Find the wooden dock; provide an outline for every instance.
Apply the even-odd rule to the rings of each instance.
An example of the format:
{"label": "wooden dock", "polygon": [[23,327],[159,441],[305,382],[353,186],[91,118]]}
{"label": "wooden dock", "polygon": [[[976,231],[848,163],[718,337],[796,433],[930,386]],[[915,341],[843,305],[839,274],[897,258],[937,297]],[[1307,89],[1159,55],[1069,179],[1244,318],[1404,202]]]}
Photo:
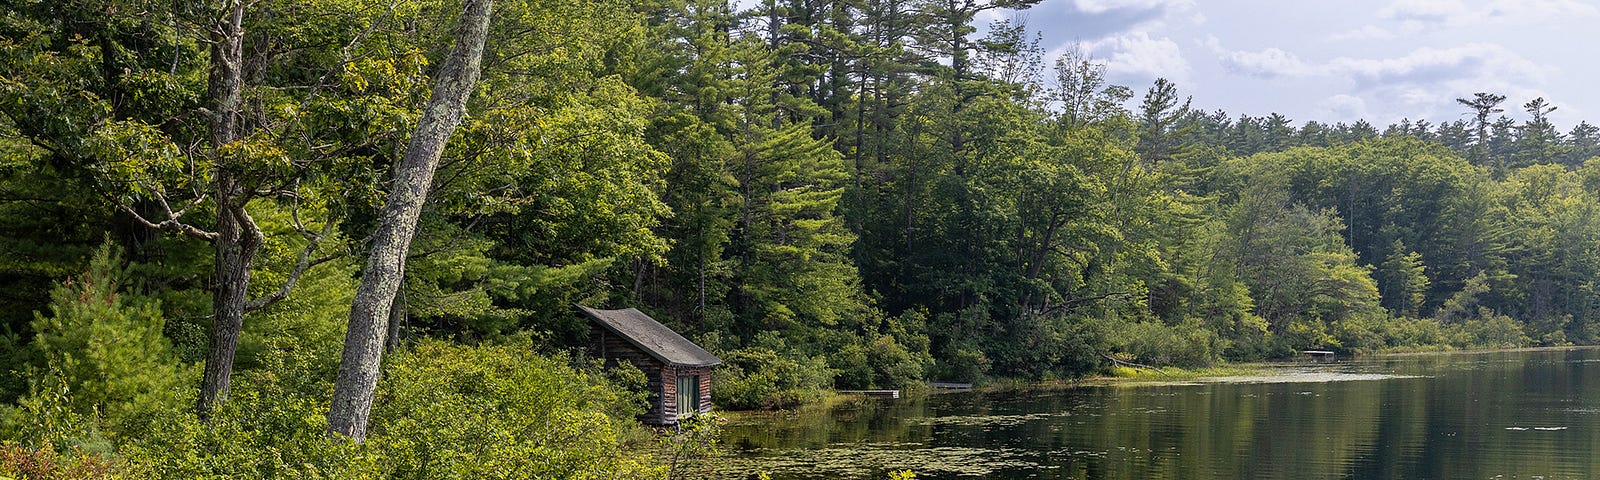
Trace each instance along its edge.
{"label": "wooden dock", "polygon": [[873,398],[879,398],[898,399],[900,396],[900,390],[838,390],[836,393],[850,395],[861,395]]}
{"label": "wooden dock", "polygon": [[935,393],[945,393],[966,391],[970,391],[973,387],[971,383],[934,382],[929,382],[930,389]]}
{"label": "wooden dock", "polygon": [[1318,363],[1330,363],[1336,361],[1335,352],[1323,350],[1306,350],[1299,352],[1303,355],[1307,355],[1309,358]]}

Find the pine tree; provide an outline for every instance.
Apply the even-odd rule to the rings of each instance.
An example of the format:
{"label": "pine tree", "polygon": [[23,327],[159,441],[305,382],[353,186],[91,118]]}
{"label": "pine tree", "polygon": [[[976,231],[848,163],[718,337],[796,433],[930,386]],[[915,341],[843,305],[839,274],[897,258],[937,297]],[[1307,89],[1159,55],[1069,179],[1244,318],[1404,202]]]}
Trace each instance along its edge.
{"label": "pine tree", "polygon": [[135,429],[134,425],[149,420],[148,414],[179,409],[188,378],[172,353],[169,341],[162,335],[163,319],[158,302],[129,292],[128,276],[119,251],[108,244],[95,250],[86,272],[52,290],[48,314],[36,312],[32,327],[36,335],[32,345],[44,370],[31,395],[45,399],[58,392],[66,392],[66,407],[80,416],[103,418],[114,430]]}
{"label": "pine tree", "polygon": [[1420,313],[1430,284],[1420,253],[1409,251],[1402,240],[1396,240],[1391,247],[1391,251],[1378,272],[1382,302],[1394,315],[1420,319]]}
{"label": "pine tree", "polygon": [[835,213],[847,176],[842,157],[827,140],[815,138],[810,122],[780,122],[781,106],[770,102],[778,70],[770,65],[772,53],[747,40],[735,46],[740,61],[731,109],[736,112],[731,140],[737,152],[728,167],[737,183],[737,219],[727,255],[735,261],[733,277],[737,285],[736,317],[743,321],[735,331],[748,336],[764,329],[831,326],[863,309],[855,268],[847,255],[855,238]]}

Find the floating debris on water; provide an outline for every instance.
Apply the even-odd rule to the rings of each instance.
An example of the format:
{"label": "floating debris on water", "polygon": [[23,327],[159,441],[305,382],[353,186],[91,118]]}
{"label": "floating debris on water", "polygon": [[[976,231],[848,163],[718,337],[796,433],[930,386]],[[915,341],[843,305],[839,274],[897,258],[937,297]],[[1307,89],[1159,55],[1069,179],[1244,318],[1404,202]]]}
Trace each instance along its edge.
{"label": "floating debris on water", "polygon": [[761,456],[727,457],[717,468],[727,475],[736,475],[754,471],[762,471],[779,476],[837,478],[863,478],[880,470],[914,469],[920,474],[985,477],[1005,469],[1021,469],[1036,470],[1045,466],[1037,462],[1038,454],[1019,449],[1005,448],[928,447],[920,445],[913,447],[897,442],[855,444],[847,448],[799,449],[779,449],[765,450]]}
{"label": "floating debris on water", "polygon": [[913,418],[906,421],[908,425],[919,426],[942,425],[986,426],[993,425],[1006,426],[1017,425],[1032,421],[1073,415],[1070,411],[1049,412],[1009,415],[976,415],[933,417]]}

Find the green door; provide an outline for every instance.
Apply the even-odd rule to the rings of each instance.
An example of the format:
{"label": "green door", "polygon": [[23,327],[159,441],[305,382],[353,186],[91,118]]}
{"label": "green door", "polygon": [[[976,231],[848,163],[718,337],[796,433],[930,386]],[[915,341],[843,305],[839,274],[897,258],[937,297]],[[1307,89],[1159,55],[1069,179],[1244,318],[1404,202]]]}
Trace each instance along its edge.
{"label": "green door", "polygon": [[699,411],[700,396],[699,387],[700,383],[698,375],[689,375],[687,376],[678,376],[676,394],[677,415],[680,419],[689,417]]}

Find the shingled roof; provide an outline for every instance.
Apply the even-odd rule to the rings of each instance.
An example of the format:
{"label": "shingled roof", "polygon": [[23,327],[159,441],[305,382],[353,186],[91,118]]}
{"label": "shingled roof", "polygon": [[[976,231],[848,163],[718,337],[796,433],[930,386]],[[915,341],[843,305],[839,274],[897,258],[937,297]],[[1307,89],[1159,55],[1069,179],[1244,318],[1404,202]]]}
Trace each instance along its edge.
{"label": "shingled roof", "polygon": [[607,329],[621,337],[653,357],[669,365],[680,367],[707,367],[722,364],[721,360],[679,334],[636,309],[630,308],[619,310],[602,310],[576,305],[586,314]]}

